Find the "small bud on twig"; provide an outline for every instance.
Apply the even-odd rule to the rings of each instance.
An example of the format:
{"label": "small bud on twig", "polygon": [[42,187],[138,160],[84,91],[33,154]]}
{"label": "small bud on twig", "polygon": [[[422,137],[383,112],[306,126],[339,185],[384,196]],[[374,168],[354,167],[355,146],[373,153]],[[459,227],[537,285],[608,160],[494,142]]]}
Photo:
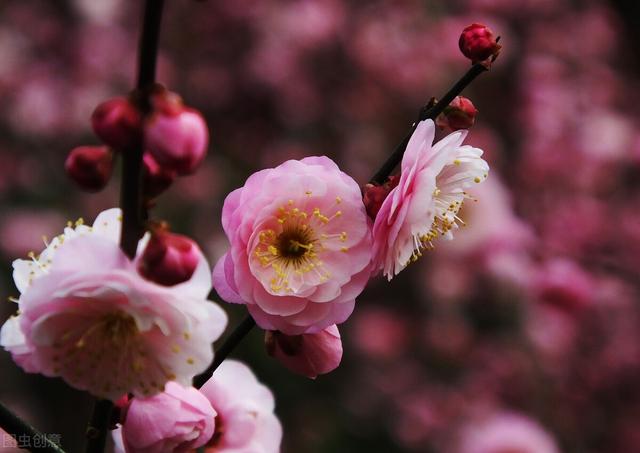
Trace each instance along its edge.
{"label": "small bud on twig", "polygon": [[113,154],[112,150],[105,146],[80,146],[72,150],[69,154],[65,162],[65,169],[69,177],[74,181],[84,190],[91,192],[95,192],[99,191],[105,187],[109,180],[113,171]]}
{"label": "small bud on twig", "polygon": [[452,131],[463,129],[468,129],[473,126],[478,111],[473,104],[468,98],[461,96],[457,96],[444,110],[436,119],[435,124],[442,129],[448,129]]}
{"label": "small bud on twig", "polygon": [[135,106],[128,100],[122,97],[118,97],[105,101],[97,106],[92,115],[91,120],[93,129],[96,135],[106,144],[117,150],[123,150],[135,146],[139,143],[141,135],[141,115]]}
{"label": "small bud on twig", "polygon": [[186,236],[171,233],[161,226],[154,230],[138,264],[138,272],[147,279],[164,286],[172,286],[190,280],[199,262],[201,254],[196,243]]}
{"label": "small bud on twig", "polygon": [[481,63],[486,67],[489,68],[492,62],[496,59],[499,54],[501,47],[498,43],[499,39],[495,37],[492,31],[486,26],[482,24],[474,23],[465,28],[462,33],[459,40],[459,48],[464,55],[471,60],[472,64]]}

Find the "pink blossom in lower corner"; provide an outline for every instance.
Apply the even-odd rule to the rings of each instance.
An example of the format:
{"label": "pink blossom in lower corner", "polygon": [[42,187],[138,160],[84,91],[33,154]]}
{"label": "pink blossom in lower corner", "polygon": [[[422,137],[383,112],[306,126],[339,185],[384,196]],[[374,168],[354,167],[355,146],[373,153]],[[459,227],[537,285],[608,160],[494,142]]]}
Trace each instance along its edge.
{"label": "pink blossom in lower corner", "polygon": [[207,398],[217,413],[214,435],[205,447],[205,453],[279,453],[282,436],[282,427],[274,412],[274,399],[270,390],[258,381],[250,369],[242,363],[234,360],[225,360],[200,390]]}
{"label": "pink blossom in lower corner", "polygon": [[314,379],[320,374],[326,374],[337,368],[341,362],[343,351],[339,330],[336,325],[332,325],[317,333],[289,336],[277,331],[267,331],[265,335],[265,342],[268,353],[280,362],[287,368],[295,373]]}
{"label": "pink blossom in lower corner", "polygon": [[163,393],[146,398],[133,398],[128,406],[122,427],[113,432],[114,440],[119,447],[115,449],[129,453],[156,453],[189,452],[206,444],[212,437],[214,432],[216,412],[207,398],[194,387],[185,387],[173,382],[168,382]]}
{"label": "pink blossom in lower corner", "polygon": [[487,178],[489,166],[481,157],[483,150],[462,144],[468,131],[455,131],[433,145],[436,130],[433,121],[427,120],[419,123],[408,144],[401,166],[400,180],[397,186],[389,193],[375,219],[373,230],[374,241],[373,260],[374,270],[382,270],[385,276],[390,280],[426,250],[433,248],[435,240],[440,237],[451,239],[453,231],[463,223],[458,214],[465,200],[472,198],[465,190]]}
{"label": "pink blossom in lower corner", "polygon": [[552,436],[537,422],[521,414],[509,412],[498,412],[491,415],[483,417],[471,423],[463,429],[459,445],[455,453],[503,453],[507,452],[530,453],[560,453]]}
{"label": "pink blossom in lower corner", "polygon": [[[206,299],[211,287],[209,266],[202,255],[193,276],[186,282],[168,287],[145,280],[136,270],[136,262],[128,260],[118,245],[121,223],[120,209],[111,209],[99,214],[91,228],[79,221],[65,228],[64,233],[54,238],[39,255],[31,254],[31,260],[14,260],[14,281],[21,294],[17,302],[19,313],[5,323],[0,333],[0,343],[26,371],[64,379],[71,386],[88,391],[97,396],[114,400],[127,393],[147,397],[163,390],[166,382],[174,380],[188,386],[192,378],[205,369],[213,359],[211,344],[222,334],[227,322],[226,314],[215,304]],[[147,243],[144,238],[139,245],[138,257]]]}
{"label": "pink blossom in lower corner", "polygon": [[228,302],[245,304],[259,326],[267,330],[277,330],[289,335],[318,332],[331,325],[344,322],[353,311],[355,299],[363,290],[370,276],[371,246],[371,230],[358,184],[327,157],[309,157],[299,161],[290,160],[275,168],[263,170],[251,176],[243,187],[232,192],[225,200],[222,216],[223,227],[232,247],[218,262],[214,270],[213,283],[220,296]]}

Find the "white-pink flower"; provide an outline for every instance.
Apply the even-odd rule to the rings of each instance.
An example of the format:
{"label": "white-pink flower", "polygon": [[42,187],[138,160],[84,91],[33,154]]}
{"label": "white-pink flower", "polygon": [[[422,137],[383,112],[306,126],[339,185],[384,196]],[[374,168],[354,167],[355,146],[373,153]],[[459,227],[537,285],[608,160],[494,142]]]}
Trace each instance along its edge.
{"label": "white-pink flower", "polygon": [[353,311],[355,299],[364,288],[370,276],[371,246],[371,230],[358,185],[352,178],[339,170],[335,163],[326,157],[309,157],[299,161],[290,160],[275,168],[263,170],[251,176],[243,187],[232,192],[225,200],[222,216],[222,223],[232,247],[217,263],[213,277],[214,286],[222,298],[229,302],[246,304],[250,313],[261,327],[267,330],[278,330],[290,335],[318,332],[331,325],[344,322]]}
{"label": "white-pink flower", "polygon": [[483,150],[462,144],[468,131],[455,131],[433,145],[436,130],[433,121],[426,120],[419,123],[408,144],[401,166],[400,181],[384,201],[375,219],[373,231],[374,238],[373,261],[374,270],[381,270],[389,280],[399,273],[412,261],[418,258],[423,250],[433,248],[433,241],[440,237],[451,239],[453,230],[463,221],[457,215],[464,201],[470,197],[465,189],[486,179],[490,167],[481,157]]}
{"label": "white-pink flower", "polygon": [[[120,209],[111,209],[101,213],[91,228],[78,221],[74,229],[70,224],[60,236],[55,237],[39,256],[32,255],[30,260],[17,260],[13,263],[15,283],[21,294],[18,302],[19,314],[6,322],[2,329],[0,343],[26,371],[61,377],[72,386],[88,391],[97,396],[114,400],[127,392],[141,397],[162,391],[167,381],[174,380],[190,386],[192,377],[206,369],[213,357],[211,345],[223,332],[227,321],[225,313],[215,304],[206,300],[211,287],[210,269],[203,255],[191,280],[170,287],[158,285],[141,277],[136,269],[136,261],[129,261],[117,244],[122,223]],[[138,247],[139,256],[147,241],[143,238]]]}
{"label": "white-pink flower", "polygon": [[232,360],[225,360],[200,390],[207,398],[217,413],[215,424],[215,433],[205,448],[206,453],[279,453],[282,436],[282,428],[279,421],[274,413],[274,399],[270,390],[258,381],[255,376],[247,366],[240,362]]}

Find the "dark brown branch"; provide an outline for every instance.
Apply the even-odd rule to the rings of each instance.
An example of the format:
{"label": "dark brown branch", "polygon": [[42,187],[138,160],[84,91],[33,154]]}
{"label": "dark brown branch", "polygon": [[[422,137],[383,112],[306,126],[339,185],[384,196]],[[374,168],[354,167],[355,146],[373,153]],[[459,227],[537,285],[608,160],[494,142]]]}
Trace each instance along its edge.
{"label": "dark brown branch", "polygon": [[412,127],[409,133],[397,146],[391,155],[371,179],[370,182],[374,184],[383,184],[392,172],[401,161],[409,141],[419,122],[428,119],[434,119],[450,104],[452,100],[462,92],[474,79],[487,70],[485,66],[481,64],[474,64],[465,74],[435,105],[429,108],[424,107],[420,110],[417,121]]}
{"label": "dark brown branch", "polygon": [[[487,70],[486,66],[479,64],[475,64],[456,83],[442,98],[439,102],[430,107],[425,106],[420,110],[417,121],[412,127],[411,131],[396,148],[389,158],[372,178],[370,182],[382,184],[401,161],[407,145],[412,134],[417,126],[418,122],[427,119],[435,119],[453,99],[461,93],[474,79]],[[255,321],[248,315],[231,333],[219,349],[216,354],[214,361],[206,371],[194,379],[194,386],[197,388],[201,387],[212,375],[219,365],[250,331],[255,325]]]}
{"label": "dark brown branch", "polygon": [[0,402],[0,425],[5,432],[13,437],[20,444],[23,440],[27,439],[30,446],[24,445],[29,451],[41,451],[53,453],[64,453],[63,449],[44,434],[39,432],[29,424],[21,419],[2,404]]}
{"label": "dark brown branch", "polygon": [[255,325],[254,319],[248,314],[242,321],[229,335],[221,346],[216,352],[213,362],[203,373],[195,377],[193,383],[194,387],[199,388],[206,383],[218,367],[241,341],[252,329]]}
{"label": "dark brown branch", "polygon": [[[142,164],[143,146],[142,131],[140,131],[137,146],[122,151],[122,181],[121,190],[122,228],[120,242],[120,247],[129,258],[134,259],[138,242],[144,233],[144,222],[147,217],[146,207],[142,198]],[[164,0],[146,0],[145,4],[142,31],[140,36],[138,74],[136,89],[136,100],[143,115],[148,113],[149,107],[148,94],[155,82],[156,66],[160,29]],[[85,451],[89,453],[103,453],[113,408],[111,401],[103,400],[95,403],[93,413],[90,424],[87,430],[87,443]]]}

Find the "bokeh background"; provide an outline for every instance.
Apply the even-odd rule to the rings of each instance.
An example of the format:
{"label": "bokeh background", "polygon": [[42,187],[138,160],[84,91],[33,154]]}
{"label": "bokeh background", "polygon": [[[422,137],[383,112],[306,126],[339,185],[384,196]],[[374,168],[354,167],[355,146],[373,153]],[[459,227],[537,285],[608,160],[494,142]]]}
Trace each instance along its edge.
{"label": "bokeh background", "polygon": [[[390,283],[375,278],[359,300],[354,314],[341,328],[345,349],[341,368],[314,381],[291,374],[265,354],[260,331],[254,331],[236,352],[275,393],[278,414],[284,426],[283,453],[428,452],[461,453],[640,452],[640,170],[638,5],[632,0],[347,0],[166,0],[158,79],[206,115],[212,138],[208,160],[196,175],[180,180],[159,201],[152,215],[169,220],[175,230],[193,235],[214,262],[227,246],[219,221],[224,196],[256,170],[308,155],[327,154],[363,185],[408,130],[420,106],[432,96],[440,96],[469,66],[456,47],[459,33],[469,22],[484,22],[502,36],[503,52],[493,68],[464,92],[481,112],[466,142],[483,148],[492,168],[489,179],[474,193],[479,201],[464,209],[465,226],[452,243],[442,243]],[[42,235],[55,236],[68,220],[87,219],[118,203],[118,177],[101,194],[82,194],[65,177],[62,164],[71,147],[98,143],[89,126],[90,111],[103,99],[128,92],[134,83],[141,0],[5,1],[0,4],[0,176],[0,291],[5,297],[18,295],[11,279],[11,260],[42,248]],[[80,451],[92,399],[56,380],[24,374],[4,351],[0,355],[0,399],[46,433],[59,433],[68,452]],[[234,323],[244,315],[242,307],[224,304]],[[0,312],[4,320],[16,306],[6,302]]]}

